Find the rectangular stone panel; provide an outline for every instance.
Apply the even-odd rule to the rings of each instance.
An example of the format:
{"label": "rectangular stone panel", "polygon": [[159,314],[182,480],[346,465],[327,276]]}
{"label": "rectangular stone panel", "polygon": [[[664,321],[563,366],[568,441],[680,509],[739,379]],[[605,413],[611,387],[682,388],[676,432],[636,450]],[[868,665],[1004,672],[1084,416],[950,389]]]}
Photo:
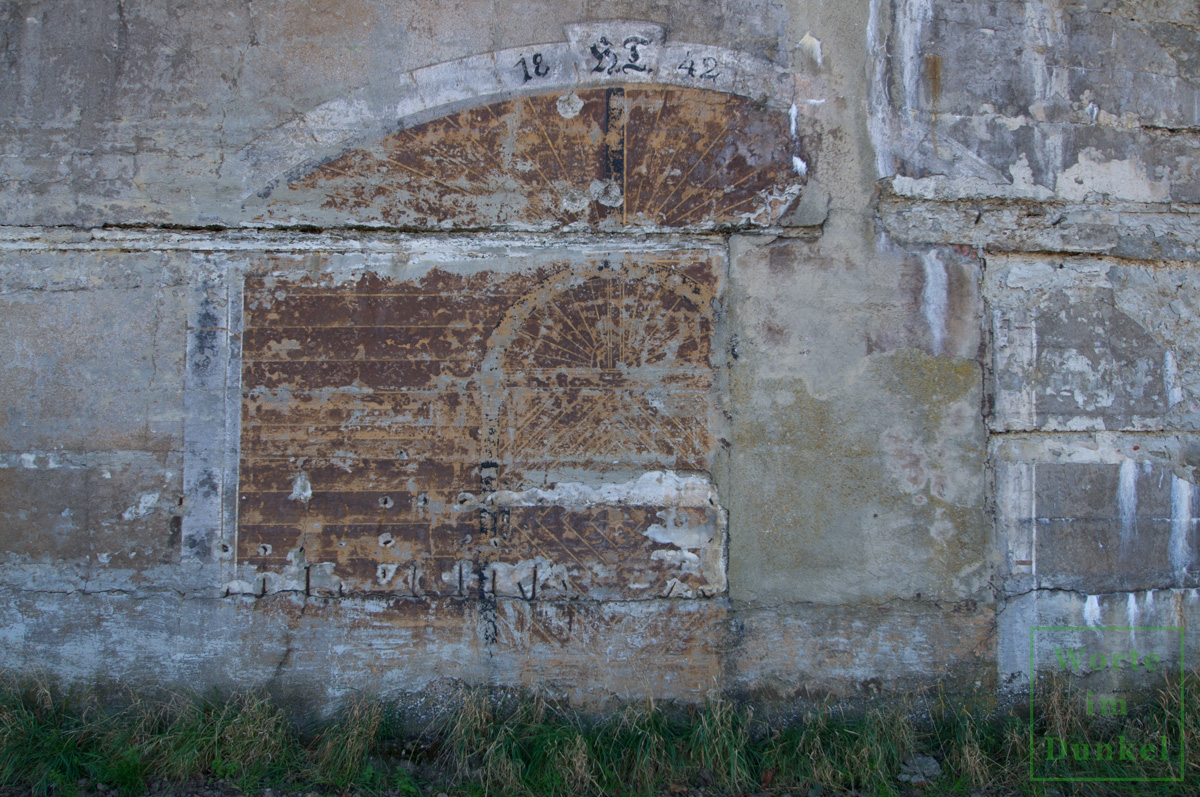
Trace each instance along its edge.
{"label": "rectangular stone panel", "polygon": [[61,452],[17,455],[0,453],[0,572],[9,584],[32,590],[107,590],[158,587],[177,580],[169,570],[177,562],[180,542],[182,459],[181,454],[119,451],[99,453]]}
{"label": "rectangular stone panel", "polygon": [[991,311],[995,408],[991,423],[994,430],[1037,429],[1047,431],[1196,429],[1200,416],[1200,377],[1189,354],[1200,322],[1200,308],[1193,294],[1197,277],[1181,263],[1134,264],[1105,258],[1056,258],[1012,256],[990,259],[984,288]]}
{"label": "rectangular stone panel", "polygon": [[974,681],[993,654],[995,608],[972,601],[932,605],[913,601],[898,601],[876,606],[826,606],[804,604],[745,611],[737,613],[738,639],[726,662],[734,690],[771,699],[818,701],[828,697],[873,697],[883,688],[902,689],[907,685],[926,689],[932,681]]}
{"label": "rectangular stone panel", "polygon": [[[0,295],[0,316],[3,320],[0,355],[5,371],[0,383],[0,450],[178,450],[182,436],[182,398],[185,302],[183,288],[152,284],[122,289],[109,289],[103,281],[111,267],[95,258],[74,254],[61,256],[63,261],[78,259],[94,268],[96,281],[105,287],[89,290],[16,290]],[[129,270],[141,265],[134,258]]]}
{"label": "rectangular stone panel", "polygon": [[1015,436],[995,440],[997,527],[1005,561],[1003,568],[1010,593],[1024,592],[1033,587],[1079,591],[1084,594],[1108,593],[1130,589],[1188,588],[1200,585],[1200,541],[1197,530],[1200,519],[1200,487],[1186,477],[1198,443],[1193,436],[1156,436],[1103,434],[1067,439]]}
{"label": "rectangular stone panel", "polygon": [[294,590],[317,595],[376,594],[415,597],[626,600],[715,596],[724,591],[724,517],[708,475],[715,449],[714,353],[723,261],[713,249],[652,249],[643,254],[546,255],[520,263],[489,257],[469,275],[433,268],[411,278],[361,273],[346,281],[315,277],[274,260],[272,276],[251,275],[244,284],[239,526],[233,591],[257,594]]}

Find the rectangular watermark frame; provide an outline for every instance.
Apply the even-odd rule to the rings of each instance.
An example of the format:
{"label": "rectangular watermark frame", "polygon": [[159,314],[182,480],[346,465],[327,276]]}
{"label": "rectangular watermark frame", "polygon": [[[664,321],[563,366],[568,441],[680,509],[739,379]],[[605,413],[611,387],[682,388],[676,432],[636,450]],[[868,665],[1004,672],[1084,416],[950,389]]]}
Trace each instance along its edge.
{"label": "rectangular watermark frame", "polygon": [[[1030,780],[1036,782],[1182,782],[1186,766],[1186,751],[1184,741],[1185,676],[1185,627],[1141,627],[1073,626],[1067,627],[1037,626],[1030,628],[1029,651],[1029,696]],[[1037,667],[1035,632],[1126,632],[1132,634],[1140,632],[1177,632],[1179,636],[1179,668],[1180,710],[1175,723],[1178,729],[1178,747],[1177,777],[1111,777],[1079,775],[1046,776],[1035,772],[1034,746],[1037,742],[1034,732]],[[1093,662],[1098,654],[1104,662],[1111,662],[1115,670],[1123,660],[1133,669],[1139,669],[1136,648],[1125,653],[1103,652],[1080,658],[1081,649],[1054,648],[1057,663],[1070,677],[1084,674],[1072,672],[1069,665],[1079,666],[1083,661]],[[1104,716],[1110,716],[1107,711],[1119,702],[1123,711],[1125,700],[1118,701],[1102,699],[1098,702]],[[1130,760],[1151,760],[1143,754],[1148,744],[1143,744],[1134,754],[1130,754]],[[1120,736],[1118,755],[1129,754],[1132,749],[1124,746],[1124,736]],[[1144,665],[1151,656],[1156,664],[1162,660],[1155,654],[1147,654],[1141,660]],[[1086,697],[1088,713],[1093,713],[1092,696],[1090,691]],[[1165,757],[1167,738],[1161,740],[1162,760],[1172,761]],[[1059,740],[1065,757],[1065,740]],[[1104,743],[1112,754],[1111,745]],[[1097,743],[1097,753],[1101,745]]]}

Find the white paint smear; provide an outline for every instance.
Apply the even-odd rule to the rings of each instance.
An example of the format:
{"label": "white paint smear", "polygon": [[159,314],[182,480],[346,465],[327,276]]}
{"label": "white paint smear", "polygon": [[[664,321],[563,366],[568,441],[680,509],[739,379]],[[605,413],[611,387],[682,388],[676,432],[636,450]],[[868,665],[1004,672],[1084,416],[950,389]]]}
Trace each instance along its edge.
{"label": "white paint smear", "polygon": [[1177,586],[1181,587],[1188,567],[1191,563],[1191,553],[1188,536],[1192,526],[1192,483],[1173,475],[1171,486],[1172,513],[1169,556],[1172,567],[1175,572]]}
{"label": "white paint smear", "polygon": [[1089,595],[1086,599],[1083,612],[1083,618],[1086,624],[1090,627],[1095,627],[1099,625],[1100,621],[1100,607],[1098,601],[1098,597],[1094,595]]}
{"label": "white paint smear", "polygon": [[707,477],[700,475],[679,475],[672,471],[651,471],[641,475],[638,479],[623,483],[595,486],[571,482],[561,482],[548,489],[534,488],[520,492],[498,491],[488,496],[485,503],[499,506],[529,506],[550,505],[583,506],[618,504],[685,507],[705,507],[715,501],[715,489]]}
{"label": "white paint smear", "polygon": [[928,324],[933,340],[935,354],[942,354],[945,335],[948,298],[948,278],[946,269],[938,257],[936,251],[930,251],[922,256],[924,271],[924,286],[922,292],[922,313]]}
{"label": "white paint smear", "polygon": [[1117,498],[1119,515],[1121,521],[1120,542],[1122,558],[1127,554],[1137,531],[1137,481],[1138,471],[1137,464],[1132,460],[1127,458],[1122,461],[1119,472],[1119,481]]}

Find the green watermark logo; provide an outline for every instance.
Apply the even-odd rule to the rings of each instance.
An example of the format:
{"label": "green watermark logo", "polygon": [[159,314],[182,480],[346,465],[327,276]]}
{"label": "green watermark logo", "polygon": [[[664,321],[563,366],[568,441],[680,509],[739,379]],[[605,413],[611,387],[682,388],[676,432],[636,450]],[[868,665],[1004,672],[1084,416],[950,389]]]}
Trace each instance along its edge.
{"label": "green watermark logo", "polygon": [[[1182,780],[1186,758],[1183,731],[1183,694],[1178,695],[1179,715],[1157,716],[1142,709],[1170,695],[1163,690],[1184,689],[1184,628],[1157,627],[1035,627],[1030,629],[1030,776],[1033,781],[1112,782],[1177,782]],[[1165,662],[1162,655],[1150,651],[1170,651],[1179,650],[1178,664]]]}

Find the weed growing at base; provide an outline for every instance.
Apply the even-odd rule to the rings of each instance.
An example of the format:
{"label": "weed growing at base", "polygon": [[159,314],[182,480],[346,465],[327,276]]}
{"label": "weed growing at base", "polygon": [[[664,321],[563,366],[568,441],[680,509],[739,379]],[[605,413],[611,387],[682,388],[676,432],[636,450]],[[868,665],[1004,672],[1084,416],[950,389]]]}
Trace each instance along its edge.
{"label": "weed growing at base", "polygon": [[[325,727],[301,729],[263,693],[221,698],[191,695],[156,701],[133,698],[121,711],[103,711],[94,698],[56,694],[40,684],[10,684],[0,690],[0,784],[68,797],[102,782],[132,797],[160,778],[180,782],[198,777],[219,778],[250,794],[268,787],[287,793],[422,795],[445,791],[453,795],[651,795],[696,786],[715,793],[800,792],[818,785],[827,791],[895,796],[910,787],[898,779],[906,762],[919,753],[939,760],[943,774],[930,787],[934,794],[1025,790],[1030,786],[1028,762],[1046,733],[1063,726],[1099,733],[1065,679],[1035,695],[1034,722],[999,714],[983,694],[973,701],[943,695],[923,696],[856,715],[829,705],[788,723],[767,722],[743,705],[717,697],[692,708],[648,702],[624,707],[593,719],[538,695],[463,688],[443,707],[441,719],[420,734],[405,735],[398,715],[383,702],[358,698]],[[1149,704],[1130,707],[1147,729],[1180,722],[1184,744],[1200,750],[1200,673],[1174,680]],[[1180,782],[1155,784],[1156,795],[1185,795],[1200,778],[1200,768],[1189,762]],[[1089,794],[1119,794],[1123,784],[1089,783]]]}

